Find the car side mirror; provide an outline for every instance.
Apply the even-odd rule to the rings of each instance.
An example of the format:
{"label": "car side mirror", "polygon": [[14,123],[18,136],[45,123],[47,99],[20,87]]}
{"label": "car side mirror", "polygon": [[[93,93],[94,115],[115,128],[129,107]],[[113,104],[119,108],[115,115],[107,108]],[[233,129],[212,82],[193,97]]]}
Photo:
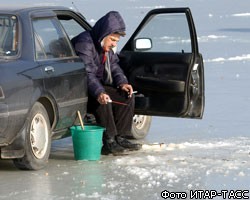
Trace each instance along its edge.
{"label": "car side mirror", "polygon": [[139,38],[134,41],[136,51],[137,50],[148,50],[152,48],[152,42],[150,38]]}

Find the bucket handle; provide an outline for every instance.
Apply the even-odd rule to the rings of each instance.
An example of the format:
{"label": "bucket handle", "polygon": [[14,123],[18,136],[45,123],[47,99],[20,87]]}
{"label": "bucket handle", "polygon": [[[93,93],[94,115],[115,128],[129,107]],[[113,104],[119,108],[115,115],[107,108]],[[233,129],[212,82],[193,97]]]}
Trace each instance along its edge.
{"label": "bucket handle", "polygon": [[82,130],[84,130],[84,126],[81,115],[80,111],[78,110],[77,112],[79,120],[80,120],[80,125],[81,123]]}

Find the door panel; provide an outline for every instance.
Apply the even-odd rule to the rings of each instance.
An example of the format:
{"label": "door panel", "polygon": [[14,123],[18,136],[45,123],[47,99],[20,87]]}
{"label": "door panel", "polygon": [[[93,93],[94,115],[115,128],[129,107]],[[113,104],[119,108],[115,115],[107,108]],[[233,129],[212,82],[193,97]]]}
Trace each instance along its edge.
{"label": "door panel", "polygon": [[[45,62],[41,62],[44,75],[44,81],[46,90],[51,97],[57,102],[58,110],[58,122],[54,130],[64,129],[63,128],[71,126],[75,120],[76,111],[81,109],[82,114],[86,114],[87,94],[87,89],[86,74],[82,63],[80,60],[72,59],[65,59],[64,61],[50,62],[49,61]],[[53,71],[45,71],[48,67],[53,69]]]}
{"label": "door panel", "polygon": [[33,24],[35,43],[35,58],[43,73],[44,87],[46,94],[43,94],[50,97],[51,101],[54,101],[56,108],[55,107],[57,124],[53,127],[55,131],[69,127],[74,123],[77,110],[81,110],[82,114],[86,114],[87,96],[87,78],[85,68],[80,58],[76,56],[70,41],[56,17],[48,17],[46,18],[34,18],[32,22]]}
{"label": "door panel", "polygon": [[[201,118],[203,113],[204,101],[204,74],[202,57],[198,50],[198,46],[194,24],[192,18],[191,11],[187,8],[180,8],[176,9],[173,8],[169,9],[160,9],[152,10],[145,18],[120,53],[120,63],[134,89],[137,90],[135,113],[141,114],[178,117]],[[138,40],[142,41],[146,41],[146,48],[140,48],[136,45]]]}

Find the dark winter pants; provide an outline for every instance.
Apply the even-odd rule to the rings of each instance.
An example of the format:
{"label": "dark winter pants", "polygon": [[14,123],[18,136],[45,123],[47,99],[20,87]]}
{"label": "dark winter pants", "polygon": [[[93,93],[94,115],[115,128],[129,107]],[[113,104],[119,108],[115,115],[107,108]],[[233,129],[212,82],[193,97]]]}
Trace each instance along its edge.
{"label": "dark winter pants", "polygon": [[134,95],[130,98],[128,98],[128,94],[125,92],[119,89],[113,87],[107,86],[105,86],[105,90],[108,95],[110,96],[111,100],[121,102],[129,105],[121,105],[113,103],[104,104],[104,105],[99,104],[97,100],[92,97],[89,97],[88,106],[88,112],[94,114],[96,118],[97,123],[106,128],[106,130],[104,133],[104,139],[114,139],[116,135],[122,136],[129,135],[130,131],[131,131],[132,123],[134,112]]}

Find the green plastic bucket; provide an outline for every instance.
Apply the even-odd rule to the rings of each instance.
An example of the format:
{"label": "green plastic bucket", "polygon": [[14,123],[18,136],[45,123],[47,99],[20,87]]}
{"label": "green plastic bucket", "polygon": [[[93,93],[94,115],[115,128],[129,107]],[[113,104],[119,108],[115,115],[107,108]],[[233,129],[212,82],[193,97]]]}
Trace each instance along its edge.
{"label": "green plastic bucket", "polygon": [[101,156],[102,140],[102,139],[104,128],[100,126],[92,125],[85,125],[83,130],[81,126],[74,126],[70,127],[70,129],[72,137],[74,153],[75,160],[99,160]]}

